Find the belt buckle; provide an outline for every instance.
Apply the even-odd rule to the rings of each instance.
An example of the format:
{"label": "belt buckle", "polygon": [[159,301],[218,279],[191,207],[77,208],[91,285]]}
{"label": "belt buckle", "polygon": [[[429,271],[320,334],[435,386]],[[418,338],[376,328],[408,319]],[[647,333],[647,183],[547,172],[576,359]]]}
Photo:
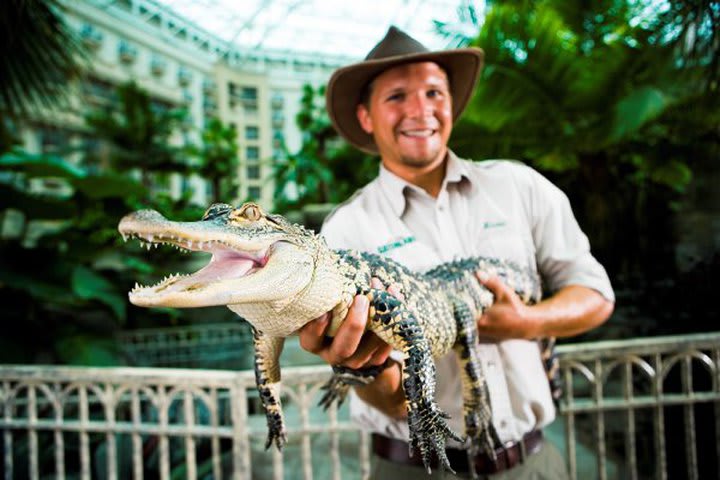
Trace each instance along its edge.
{"label": "belt buckle", "polygon": [[[524,463],[527,457],[527,451],[524,439],[522,437],[519,441],[515,442],[510,441],[505,443],[502,447],[504,451],[505,455],[506,468],[509,469],[516,465]],[[513,455],[515,447],[518,447],[518,457]],[[515,460],[517,457],[517,461]]]}

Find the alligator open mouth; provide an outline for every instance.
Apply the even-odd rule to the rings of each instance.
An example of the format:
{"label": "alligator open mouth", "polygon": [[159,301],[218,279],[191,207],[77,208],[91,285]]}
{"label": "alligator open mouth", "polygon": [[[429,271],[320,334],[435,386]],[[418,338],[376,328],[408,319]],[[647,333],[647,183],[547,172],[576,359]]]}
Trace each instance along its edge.
{"label": "alligator open mouth", "polygon": [[263,268],[267,263],[271,247],[255,252],[241,251],[222,241],[213,240],[205,241],[197,241],[177,236],[161,236],[136,232],[122,232],[123,240],[136,239],[149,250],[163,244],[173,246],[183,251],[205,252],[213,254],[208,264],[196,272],[189,274],[174,274],[166,277],[156,284],[148,286],[137,284],[130,292],[130,301],[136,303],[142,296],[192,291],[221,281],[235,279],[248,276]]}

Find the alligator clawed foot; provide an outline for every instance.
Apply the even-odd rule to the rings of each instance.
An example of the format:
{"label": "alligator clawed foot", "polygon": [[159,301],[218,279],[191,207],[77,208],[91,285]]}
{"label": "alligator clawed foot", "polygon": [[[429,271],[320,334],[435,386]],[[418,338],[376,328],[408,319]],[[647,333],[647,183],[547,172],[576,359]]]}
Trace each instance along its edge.
{"label": "alligator clawed foot", "polygon": [[278,451],[282,451],[283,447],[287,442],[287,431],[285,428],[284,422],[280,421],[273,417],[268,417],[268,434],[265,445],[266,451],[274,443]]}
{"label": "alligator clawed foot", "polygon": [[431,470],[430,465],[433,454],[436,456],[442,468],[454,473],[446,454],[445,447],[447,438],[451,438],[462,443],[462,438],[450,429],[445,420],[450,417],[433,402],[424,402],[420,405],[416,405],[409,413],[408,420],[410,431],[410,456],[414,449],[418,449],[426,469],[430,474]]}
{"label": "alligator clawed foot", "polygon": [[331,406],[333,402],[337,402],[338,406],[342,405],[351,387],[346,383],[337,375],[333,375],[321,388],[325,393],[319,402],[318,405],[323,407],[325,411]]}

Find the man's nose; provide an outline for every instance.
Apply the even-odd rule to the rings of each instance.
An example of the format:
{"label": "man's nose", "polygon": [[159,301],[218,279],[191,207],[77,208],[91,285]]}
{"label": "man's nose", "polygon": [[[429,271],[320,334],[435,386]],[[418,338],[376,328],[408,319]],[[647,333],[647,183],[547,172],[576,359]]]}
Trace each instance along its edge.
{"label": "man's nose", "polygon": [[432,109],[432,105],[429,99],[425,96],[424,92],[420,92],[409,96],[406,102],[406,116],[413,118],[421,118],[428,114]]}

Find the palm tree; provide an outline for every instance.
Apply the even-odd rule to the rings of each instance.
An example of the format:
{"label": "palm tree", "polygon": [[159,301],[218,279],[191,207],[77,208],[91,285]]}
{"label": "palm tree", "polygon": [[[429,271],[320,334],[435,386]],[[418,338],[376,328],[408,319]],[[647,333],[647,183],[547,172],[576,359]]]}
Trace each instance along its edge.
{"label": "palm tree", "polygon": [[213,202],[223,201],[227,202],[229,198],[234,197],[237,190],[237,183],[238,155],[237,132],[234,126],[226,126],[218,118],[212,118],[205,127],[202,133],[202,146],[189,147],[188,152],[199,161],[198,172],[201,176],[211,182],[213,189]]}
{"label": "palm tree", "polygon": [[[349,197],[355,190],[372,179],[377,172],[377,160],[348,145],[337,133],[331,123],[324,105],[325,86],[314,88],[309,85],[304,85],[300,111],[296,117],[296,122],[302,133],[302,144],[298,152],[286,152],[285,158],[274,165],[275,195],[276,208],[280,211],[315,204],[325,205],[342,201]],[[290,185],[298,191],[294,197],[288,197],[288,189]]]}
{"label": "palm tree", "polygon": [[57,0],[7,0],[0,3],[0,45],[3,45],[3,53],[0,59],[0,113],[4,118],[0,119],[0,151],[5,151],[12,143],[8,121],[38,108],[46,108],[56,106],[64,99],[65,87],[69,83],[68,79],[80,73],[84,64],[85,54],[81,44],[72,31],[65,23],[60,15],[61,5]]}
{"label": "palm tree", "polygon": [[183,149],[172,145],[170,141],[171,135],[184,120],[186,113],[181,110],[155,107],[148,93],[132,82],[118,86],[117,90],[118,102],[110,108],[99,109],[87,115],[86,122],[93,131],[94,135],[107,142],[110,147],[110,159],[113,167],[119,171],[135,170],[140,171],[144,187],[151,188],[153,175],[166,175],[170,173],[187,173],[191,169],[182,157]]}
{"label": "palm tree", "polygon": [[[649,12],[644,5],[623,0],[600,2],[547,1],[537,2],[514,1],[491,4],[478,36],[471,43],[485,49],[486,65],[475,95],[453,135],[453,146],[458,153],[473,158],[519,158],[551,174],[560,176],[566,188],[578,193],[575,199],[583,225],[600,250],[608,254],[610,264],[618,257],[609,254],[616,249],[618,240],[628,234],[650,241],[647,232],[668,227],[667,220],[659,221],[645,209],[652,196],[664,203],[662,211],[668,214],[674,192],[682,191],[692,179],[694,157],[687,144],[704,143],[717,151],[720,103],[717,93],[717,57],[718,45],[717,24],[718,8],[707,4],[703,14],[687,7],[688,2],[670,2],[668,13]],[[689,133],[677,119],[683,116],[698,129]],[[639,243],[637,248],[652,253],[652,245]],[[689,31],[695,32],[695,42],[687,41]],[[678,17],[679,13],[691,11],[693,16]],[[679,130],[690,136],[682,138]]]}

